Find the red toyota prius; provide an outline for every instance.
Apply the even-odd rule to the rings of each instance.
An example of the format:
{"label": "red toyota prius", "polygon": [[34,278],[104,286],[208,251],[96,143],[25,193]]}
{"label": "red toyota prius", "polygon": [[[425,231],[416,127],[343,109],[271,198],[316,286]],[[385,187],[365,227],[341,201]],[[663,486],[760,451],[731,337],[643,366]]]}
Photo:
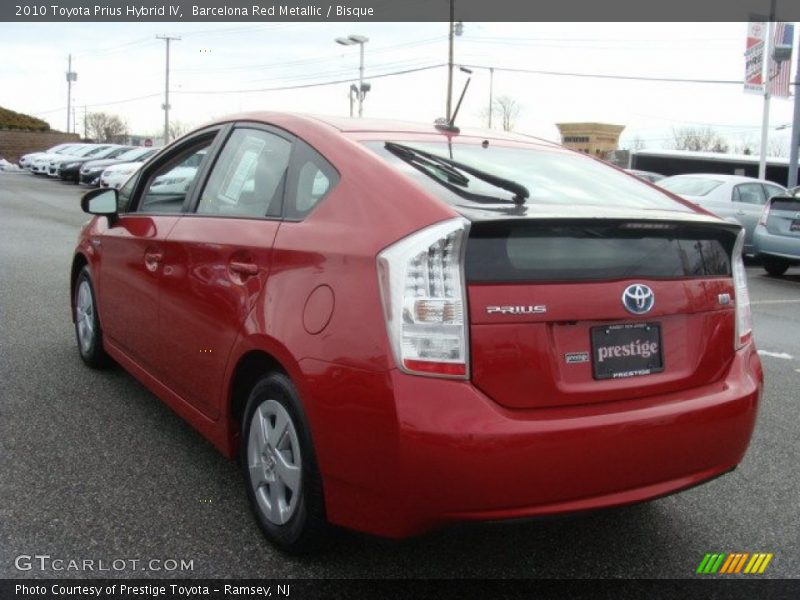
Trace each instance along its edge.
{"label": "red toyota prius", "polygon": [[90,368],[119,363],[231,458],[240,459],[254,513],[266,536],[281,549],[300,552],[316,543],[329,523],[387,536],[407,536],[453,521],[531,517],[639,502],[688,488],[734,469],[748,448],[763,384],[762,369],[752,340],[749,302],[742,259],[743,230],[598,160],[544,141],[487,131],[274,113],[251,113],[227,118],[193,132],[160,151],[119,190],[93,190],[82,198],[83,210],[95,216],[81,231],[71,270],[72,305],[79,353]]}

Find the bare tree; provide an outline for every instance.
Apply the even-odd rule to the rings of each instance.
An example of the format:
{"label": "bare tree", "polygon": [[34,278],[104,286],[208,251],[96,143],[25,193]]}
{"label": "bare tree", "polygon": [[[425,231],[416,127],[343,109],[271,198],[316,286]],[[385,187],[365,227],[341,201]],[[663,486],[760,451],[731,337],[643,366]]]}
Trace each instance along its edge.
{"label": "bare tree", "polygon": [[789,154],[789,145],[785,138],[770,138],[767,147],[767,155],[773,157],[787,157]]}
{"label": "bare tree", "polygon": [[726,140],[711,127],[685,127],[678,129],[673,129],[673,148],[679,150],[701,151],[725,153],[729,151],[729,146]]}
{"label": "bare tree", "polygon": [[646,142],[637,134],[631,139],[626,141],[625,143],[621,144],[621,149],[632,151],[642,150],[646,148]]}
{"label": "bare tree", "polygon": [[521,113],[522,107],[515,99],[509,96],[500,96],[493,100],[491,109],[493,117],[498,118],[504,131],[512,131],[516,124],[517,119]]}
{"label": "bare tree", "polygon": [[120,142],[128,133],[128,125],[118,116],[96,111],[95,113],[89,113],[86,117],[86,128],[88,137],[98,142]]}
{"label": "bare tree", "polygon": [[172,121],[169,125],[169,136],[171,141],[183,136],[186,133],[192,128],[189,124],[181,121],[175,120],[177,121]]}
{"label": "bare tree", "polygon": [[755,155],[758,151],[758,142],[754,140],[751,134],[747,133],[740,136],[733,146],[733,152],[738,154],[749,155]]}

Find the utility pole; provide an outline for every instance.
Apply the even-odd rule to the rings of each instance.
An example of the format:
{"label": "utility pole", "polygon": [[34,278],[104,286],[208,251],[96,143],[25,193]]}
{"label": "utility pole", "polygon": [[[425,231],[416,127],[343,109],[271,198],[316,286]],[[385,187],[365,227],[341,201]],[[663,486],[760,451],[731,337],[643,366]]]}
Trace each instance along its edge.
{"label": "utility pole", "polygon": [[776,5],[776,0],[771,0],[770,7],[770,12],[767,25],[767,36],[765,52],[763,72],[765,73],[764,80],[764,103],[762,121],[761,143],[758,179],[765,179],[766,171],[766,158],[768,138],[769,120],[771,71],[774,28]]}
{"label": "utility pole", "polygon": [[71,125],[70,120],[72,115],[71,96],[71,87],[73,82],[77,80],[77,73],[72,71],[71,60],[71,53],[68,56],[68,70],[66,74],[66,80],[68,84],[68,95],[67,102],[68,100],[67,111],[67,121],[66,132],[70,134],[71,128],[70,130]]}
{"label": "utility pole", "polygon": [[798,153],[800,145],[800,48],[798,48],[797,67],[797,73],[795,77],[794,88],[794,112],[792,126],[792,131],[790,141],[790,147],[789,170],[787,187],[791,188],[797,186],[798,182]]}
{"label": "utility pole", "polygon": [[87,111],[87,105],[84,105],[84,117],[83,121],[84,131],[84,138],[85,140],[88,136],[87,119],[88,114]]}
{"label": "utility pole", "polygon": [[454,57],[454,0],[449,0],[450,17],[449,20],[449,39],[448,68],[447,99],[446,97],[446,116],[448,123],[451,122],[452,96]]}
{"label": "utility pole", "polygon": [[490,71],[489,101],[488,112],[488,128],[491,129],[492,125],[493,100],[493,78],[494,68],[490,67],[489,71]]}
{"label": "utility pole", "polygon": [[772,60],[771,56],[772,52],[773,23],[774,15],[770,14],[770,20],[767,24],[767,42],[765,55],[766,57],[764,93],[764,102],[762,118],[762,124],[760,156],[758,178],[765,179],[766,169],[766,159],[768,139],[770,99],[771,66]]}
{"label": "utility pole", "polygon": [[181,37],[171,37],[166,35],[162,36],[158,35],[155,38],[164,40],[166,43],[166,57],[165,80],[165,100],[161,108],[165,111],[164,130],[164,145],[169,144],[169,112],[170,108],[169,99],[169,83],[170,61],[170,42],[174,40],[181,40]]}

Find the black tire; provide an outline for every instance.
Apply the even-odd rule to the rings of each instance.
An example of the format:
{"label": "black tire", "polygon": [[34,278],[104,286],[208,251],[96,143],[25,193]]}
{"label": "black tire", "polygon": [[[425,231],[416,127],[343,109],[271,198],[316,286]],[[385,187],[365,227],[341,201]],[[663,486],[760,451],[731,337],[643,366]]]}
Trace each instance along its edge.
{"label": "black tire", "polygon": [[[73,304],[76,339],[80,356],[84,363],[92,369],[103,369],[113,362],[103,348],[103,337],[98,314],[96,298],[91,278],[91,274],[88,266],[84,266],[78,276],[75,283]],[[91,303],[91,313],[80,307],[79,302],[81,295],[88,292]],[[81,329],[81,317],[87,318],[91,326],[91,336],[87,337],[87,328]]]}
{"label": "black tire", "polygon": [[769,275],[776,277],[782,276],[788,269],[790,265],[788,261],[780,258],[767,256],[763,256],[762,259],[764,268]]}
{"label": "black tire", "polygon": [[[256,520],[268,540],[279,549],[290,554],[304,554],[319,549],[322,545],[327,529],[321,481],[309,429],[297,391],[289,378],[284,373],[272,373],[260,379],[251,391],[243,417],[240,451],[240,459],[245,479],[248,498]],[[256,411],[261,407],[263,411],[280,410],[274,403],[280,404],[288,415],[299,449],[301,467],[299,493],[291,498],[295,501],[291,515],[285,523],[279,524],[270,518],[264,506],[265,498],[270,496],[273,484],[263,481],[263,470],[267,461],[262,459],[263,455],[253,451],[249,441]],[[277,462],[273,462],[274,468],[275,477],[279,477]]]}

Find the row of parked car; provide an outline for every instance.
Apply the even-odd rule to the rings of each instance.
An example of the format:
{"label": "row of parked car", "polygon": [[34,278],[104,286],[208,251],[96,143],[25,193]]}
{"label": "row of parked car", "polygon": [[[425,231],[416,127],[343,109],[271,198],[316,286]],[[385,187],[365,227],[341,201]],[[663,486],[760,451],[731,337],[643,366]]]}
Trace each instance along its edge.
{"label": "row of parked car", "polygon": [[767,273],[776,276],[783,275],[790,266],[800,263],[800,187],[789,190],[772,182],[743,176],[720,174],[688,174],[665,177],[649,172],[630,170],[631,173],[698,205],[724,219],[741,224],[745,230],[744,254],[759,256]]}
{"label": "row of parked car", "polygon": [[144,162],[157,152],[159,148],[152,148],[113,144],[77,143],[60,144],[42,152],[26,154],[20,158],[18,164],[36,175],[44,175],[94,187],[110,187],[118,189]]}

